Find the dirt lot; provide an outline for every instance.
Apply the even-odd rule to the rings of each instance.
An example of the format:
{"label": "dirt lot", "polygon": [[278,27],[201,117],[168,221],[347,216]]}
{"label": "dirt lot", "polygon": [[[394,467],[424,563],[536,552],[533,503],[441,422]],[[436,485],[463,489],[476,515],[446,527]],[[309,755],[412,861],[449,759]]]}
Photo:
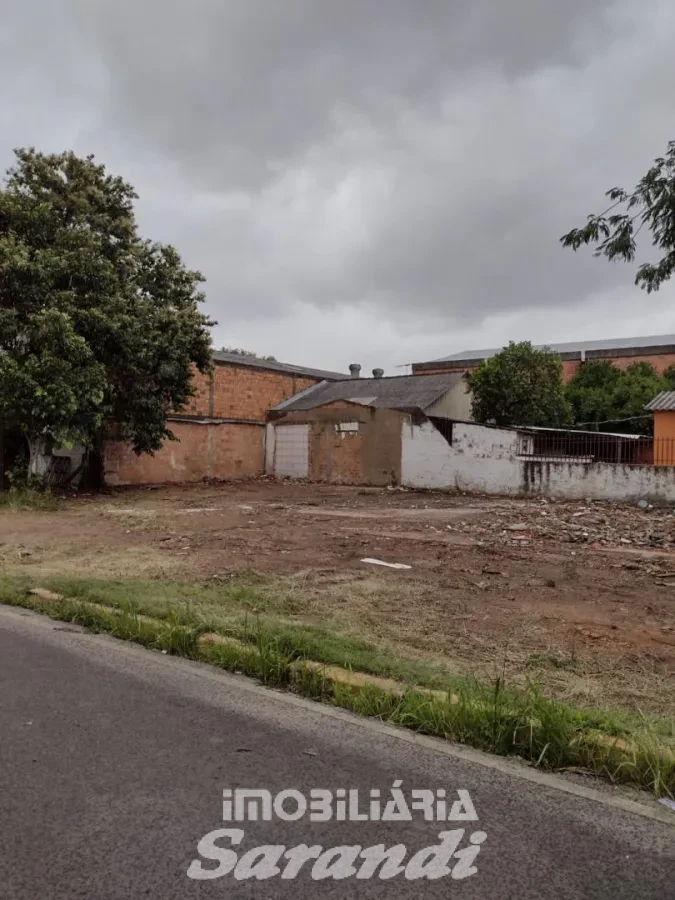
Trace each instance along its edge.
{"label": "dirt lot", "polygon": [[[562,503],[372,489],[260,482],[123,491],[71,501],[55,512],[0,510],[0,563],[5,573],[88,575],[103,578],[137,577],[218,583],[252,572],[271,577],[293,598],[292,613],[304,621],[332,623],[388,644],[402,655],[437,659],[456,672],[540,679],[548,692],[579,703],[675,714],[675,516],[669,510],[621,508],[605,504]],[[393,570],[362,563],[364,556],[408,564],[411,570]]]}

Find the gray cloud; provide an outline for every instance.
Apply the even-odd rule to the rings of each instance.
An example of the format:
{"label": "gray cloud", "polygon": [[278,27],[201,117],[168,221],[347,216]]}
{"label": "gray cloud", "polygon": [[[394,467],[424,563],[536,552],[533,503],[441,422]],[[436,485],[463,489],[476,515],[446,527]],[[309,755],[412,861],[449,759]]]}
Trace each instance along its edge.
{"label": "gray cloud", "polygon": [[449,85],[486,66],[513,78],[545,65],[570,63],[583,51],[576,42],[601,22],[609,1],[597,3],[591,15],[579,0],[566,5],[530,0],[501,4],[486,0],[468,5],[457,0],[388,0],[347,0],[328,4],[310,0],[256,0],[246,3],[201,0],[170,6],[157,0],[93,3],[88,0],[87,30],[108,70],[114,73],[109,111],[112,119],[141,139],[169,151],[212,185],[239,186],[244,179],[260,184],[269,178],[268,164],[286,160],[332,130],[335,108],[357,109],[386,128],[401,101],[435,115]]}
{"label": "gray cloud", "polygon": [[[352,355],[345,343],[390,363],[523,337],[538,339],[617,334],[641,321],[628,312],[647,302],[632,286],[632,271],[559,248],[559,235],[602,206],[604,191],[612,184],[635,181],[672,136],[675,14],[668,0],[609,0],[592,4],[531,0],[463,4],[449,0],[349,0],[327,4],[312,0],[193,0],[191,4],[89,0],[54,5],[42,0],[6,17],[0,37],[3,95],[0,101],[0,162],[10,163],[9,148],[16,143],[91,151],[133,182],[141,195],[138,215],[145,233],[177,244],[188,263],[205,271],[210,311],[221,321],[218,343],[253,343],[256,349],[304,361],[344,366]],[[663,294],[648,307],[672,331]],[[609,302],[624,318],[607,322]]]}

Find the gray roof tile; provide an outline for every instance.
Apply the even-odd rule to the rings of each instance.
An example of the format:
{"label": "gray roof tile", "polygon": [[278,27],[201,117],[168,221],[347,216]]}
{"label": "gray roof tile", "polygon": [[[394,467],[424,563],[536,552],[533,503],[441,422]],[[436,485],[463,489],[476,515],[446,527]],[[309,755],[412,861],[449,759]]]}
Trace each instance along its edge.
{"label": "gray roof tile", "polygon": [[288,411],[307,410],[336,401],[352,402],[379,408],[426,410],[448,390],[461,381],[463,374],[455,372],[426,376],[399,376],[375,379],[360,378],[330,383],[320,383],[274,407],[274,411]]}

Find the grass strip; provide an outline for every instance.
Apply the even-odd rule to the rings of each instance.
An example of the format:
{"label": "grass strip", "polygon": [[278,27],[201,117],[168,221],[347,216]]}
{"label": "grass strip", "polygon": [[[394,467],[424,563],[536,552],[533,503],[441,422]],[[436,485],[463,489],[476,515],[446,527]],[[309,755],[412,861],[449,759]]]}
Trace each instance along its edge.
{"label": "grass strip", "polygon": [[216,622],[198,612],[192,602],[165,602],[160,615],[147,613],[145,604],[129,598],[130,585],[123,591],[91,591],[81,583],[75,597],[54,590],[54,579],[43,580],[46,585],[31,593],[35,585],[26,579],[4,578],[0,580],[0,602],[29,608],[56,618],[178,656],[205,661],[224,669],[252,676],[267,685],[291,689],[310,698],[426,734],[463,743],[504,756],[516,755],[540,767],[554,770],[581,769],[617,783],[628,783],[651,791],[658,796],[675,794],[675,735],[670,722],[608,711],[578,710],[544,696],[535,683],[516,689],[498,678],[490,684],[471,679],[445,678],[431,666],[421,684],[400,675],[411,670],[374,647],[369,668],[379,672],[367,673],[349,665],[350,656],[369,655],[365,641],[352,648],[349,640],[333,634],[327,643],[322,628],[314,635],[309,625],[296,630],[280,622],[275,630],[272,621],[250,616],[233,606],[232,616]]}

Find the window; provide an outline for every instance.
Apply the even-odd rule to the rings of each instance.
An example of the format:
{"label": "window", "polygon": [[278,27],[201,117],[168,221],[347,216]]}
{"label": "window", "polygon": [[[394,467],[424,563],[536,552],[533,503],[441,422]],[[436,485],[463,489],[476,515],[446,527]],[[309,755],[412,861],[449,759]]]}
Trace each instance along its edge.
{"label": "window", "polygon": [[340,422],[335,424],[335,432],[342,435],[349,434],[355,434],[359,432],[359,422],[355,421],[351,421],[347,422]]}

